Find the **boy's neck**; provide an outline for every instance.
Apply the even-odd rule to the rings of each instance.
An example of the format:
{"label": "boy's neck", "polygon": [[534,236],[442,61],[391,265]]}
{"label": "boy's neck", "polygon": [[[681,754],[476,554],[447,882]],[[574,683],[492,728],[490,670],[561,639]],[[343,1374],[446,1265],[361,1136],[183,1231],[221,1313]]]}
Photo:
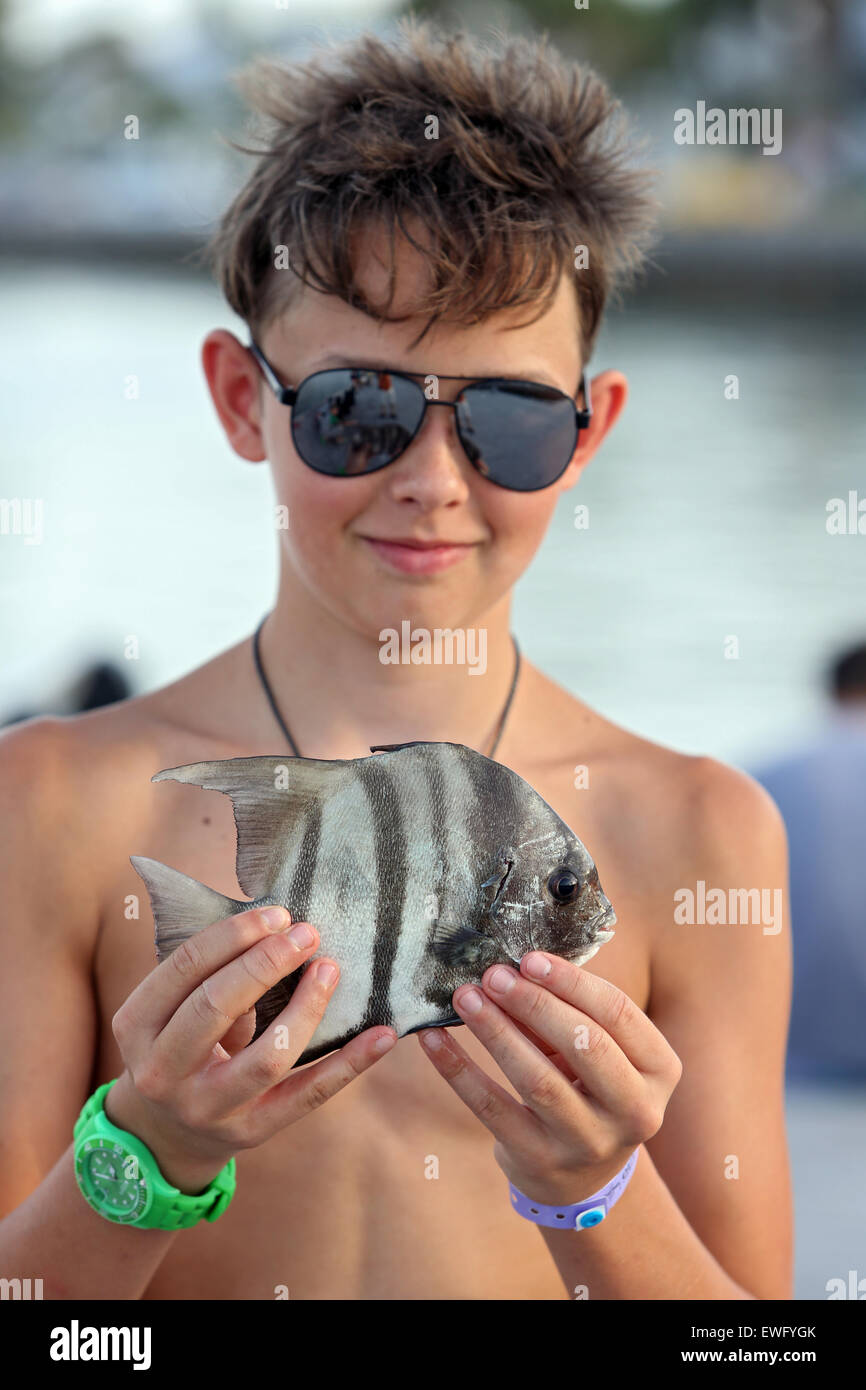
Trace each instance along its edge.
{"label": "boy's neck", "polygon": [[[509,626],[510,595],[464,628],[465,658],[459,665],[447,662],[449,650],[459,659],[462,637],[453,646],[445,635],[437,652],[434,629],[422,630],[419,622],[394,621],[395,643],[387,644],[345,625],[317,603],[294,579],[283,576],[275,607],[266,620],[260,636],[260,657],[276,704],[302,757],[349,758],[367,755],[370,745],[426,740],[460,742],[489,754],[514,675],[515,653]],[[409,659],[424,651],[419,632],[429,632],[425,663]],[[401,657],[397,663],[381,659],[386,652]]]}

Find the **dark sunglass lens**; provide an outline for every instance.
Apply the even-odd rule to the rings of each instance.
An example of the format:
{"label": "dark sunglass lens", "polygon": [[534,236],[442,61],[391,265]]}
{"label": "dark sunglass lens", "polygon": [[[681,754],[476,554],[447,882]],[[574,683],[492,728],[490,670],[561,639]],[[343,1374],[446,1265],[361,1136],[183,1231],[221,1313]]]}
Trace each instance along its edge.
{"label": "dark sunglass lens", "polygon": [[387,465],[408,445],[418,428],[425,406],[423,391],[412,381],[384,372],[349,368],[320,371],[303,382],[292,410],[293,441],[300,456],[317,471],[333,476],[350,476],[368,473]]}
{"label": "dark sunglass lens", "polygon": [[533,491],[549,486],[563,473],[573,453],[578,434],[573,401],[554,388],[538,384],[515,381],[493,381],[469,386],[458,397],[457,426],[464,449],[478,471],[495,483],[514,490]]}

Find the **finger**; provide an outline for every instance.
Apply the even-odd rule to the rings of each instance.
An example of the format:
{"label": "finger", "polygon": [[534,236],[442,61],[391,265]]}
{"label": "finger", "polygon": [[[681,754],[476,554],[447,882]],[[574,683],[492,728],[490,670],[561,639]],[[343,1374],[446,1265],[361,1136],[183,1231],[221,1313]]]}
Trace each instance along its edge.
{"label": "finger", "polygon": [[256,1025],[256,1011],[254,1007],[240,1017],[220,1040],[218,1045],[223,1051],[220,1055],[232,1056],[249,1044],[254,1034]]}
{"label": "finger", "polygon": [[166,1074],[178,1077],[189,1075],[204,1065],[214,1046],[240,1017],[248,1012],[265,993],[307,961],[319,945],[318,933],[307,923],[297,923],[287,931],[270,933],[255,943],[245,952],[202,981],[183,1002],[153,1043],[152,1054],[154,1063]]}
{"label": "finger", "polygon": [[[229,1110],[235,1110],[286,1079],[311,1040],[323,1017],[340,977],[339,967],[330,957],[320,957],[302,976],[288,1004],[256,1041],[246,1048],[217,1074],[223,1105]],[[327,966],[333,967],[332,975],[328,977]]]}
{"label": "finger", "polygon": [[391,1050],[398,1040],[396,1031],[375,1026],[360,1034],[342,1047],[315,1063],[295,1071],[288,1077],[265,1092],[256,1109],[266,1120],[271,1131],[315,1110],[362,1074]]}
{"label": "finger", "polygon": [[493,966],[482,977],[483,988],[498,1007],[527,1025],[554,1047],[566,1059],[574,1075],[580,1079],[586,1091],[608,1110],[616,1110],[639,1092],[643,1084],[642,1077],[612,1037],[591,1017],[506,966]]}
{"label": "finger", "polygon": [[539,984],[551,993],[580,1010],[604,1029],[636,1069],[645,1074],[666,1072],[669,1068],[672,1050],[661,1032],[625,992],[601,977],[582,970],[560,957],[534,950],[523,957],[520,964],[520,975]]}
{"label": "finger", "polygon": [[249,910],[214,923],[191,936],[151,971],[129,996],[116,1015],[118,1026],[130,1031],[142,1054],[147,1051],[183,1001],[206,978],[254,944],[277,931],[287,930],[291,923],[290,914],[283,909],[268,907],[267,913],[276,913],[276,923],[272,926],[262,909]]}
{"label": "finger", "polygon": [[526,1025],[515,1018],[515,1025],[531,1042],[548,1056],[552,1056],[556,1053],[556,1049],[536,1034]]}
{"label": "finger", "polygon": [[531,1041],[567,1079],[572,1084],[580,1090],[584,1089],[581,1081],[575,1078],[573,1068],[570,1068],[565,1058],[558,1051],[519,1020],[513,1018],[512,1021],[519,1031]]}
{"label": "finger", "polygon": [[552,1066],[548,1058],[540,1053],[511,1020],[483,991],[473,986],[464,986],[454,993],[453,1000],[455,1008],[471,1031],[482,1042],[529,1108],[546,1128],[561,1136],[574,1133],[575,1125],[583,1125],[588,1133],[598,1130],[599,1114],[589,1097],[581,1095],[559,1069]]}
{"label": "finger", "polygon": [[502,1144],[522,1148],[543,1138],[544,1131],[537,1117],[521,1105],[501,1086],[483,1071],[445,1028],[422,1030],[418,1036],[426,1054],[438,1072],[467,1106]]}

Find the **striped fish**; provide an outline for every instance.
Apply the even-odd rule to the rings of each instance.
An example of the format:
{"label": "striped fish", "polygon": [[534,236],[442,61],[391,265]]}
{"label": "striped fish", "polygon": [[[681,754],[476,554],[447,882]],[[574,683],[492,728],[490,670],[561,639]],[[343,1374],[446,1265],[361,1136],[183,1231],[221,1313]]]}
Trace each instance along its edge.
{"label": "striped fish", "polygon": [[[283,904],[297,921],[308,920],[320,932],[320,951],[338,961],[342,974],[325,1014],[297,1066],[321,1057],[370,1026],[388,1024],[401,1036],[423,1028],[461,1024],[451,1005],[453,991],[499,961],[517,964],[526,950],[543,948],[581,965],[612,937],[615,914],[601,888],[595,864],[583,844],[532,787],[510,769],[460,744],[416,742],[371,750],[376,756],[347,760],[258,757],[199,763],[158,772],[152,781],[172,780],[226,793],[232,799],[237,830],[237,880],[252,902],[232,899],[153,859],[131,857],[151,896],[159,961],[193,933],[216,921],[256,906]],[[256,1038],[286,1006],[302,972],[296,971],[266,993],[256,1006]]]}

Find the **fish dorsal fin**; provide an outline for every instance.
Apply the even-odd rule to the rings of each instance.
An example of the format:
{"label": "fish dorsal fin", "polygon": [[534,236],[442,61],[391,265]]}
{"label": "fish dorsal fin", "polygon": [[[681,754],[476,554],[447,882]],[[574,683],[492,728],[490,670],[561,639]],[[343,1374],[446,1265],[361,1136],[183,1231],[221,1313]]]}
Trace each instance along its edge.
{"label": "fish dorsal fin", "polygon": [[381,752],[390,752],[399,751],[403,749],[423,745],[425,741],[421,740],[416,740],[403,743],[398,743],[390,745],[379,745],[370,747],[370,753],[373,754]]}
{"label": "fish dorsal fin", "polygon": [[337,760],[319,760],[273,755],[191,764],[158,772],[151,781],[170,780],[219,791],[231,797],[237,833],[237,878],[243,892],[252,899],[266,896],[279,873],[284,843],[290,826],[319,802],[325,790],[336,791],[338,769],[351,771],[352,762]]}

